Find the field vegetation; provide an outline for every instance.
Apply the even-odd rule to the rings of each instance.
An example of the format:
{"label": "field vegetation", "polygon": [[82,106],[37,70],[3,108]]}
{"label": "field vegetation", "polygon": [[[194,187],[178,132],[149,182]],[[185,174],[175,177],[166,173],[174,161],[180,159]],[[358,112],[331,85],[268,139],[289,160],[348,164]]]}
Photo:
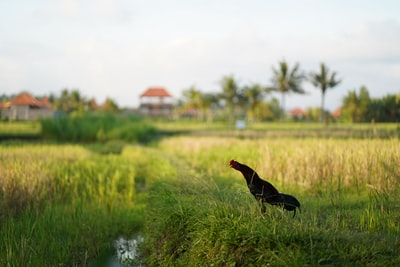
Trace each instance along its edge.
{"label": "field vegetation", "polygon": [[[399,213],[399,173],[398,164],[400,157],[397,140],[378,140],[272,139],[260,139],[254,140],[220,137],[180,137],[162,141],[159,146],[161,150],[171,153],[188,164],[186,169],[195,170],[177,180],[164,182],[156,185],[149,198],[151,203],[147,210],[146,237],[144,245],[149,266],[197,265],[236,266],[266,266],[343,265],[371,265],[386,266],[399,264],[400,259],[397,255],[400,241]],[[228,167],[228,161],[232,158],[254,167],[262,177],[266,178],[284,192],[296,195],[302,204],[302,213],[293,220],[291,215],[271,206],[265,215],[261,214],[258,206],[246,187],[243,177]]]}
{"label": "field vegetation", "polygon": [[156,123],[157,128],[163,131],[178,134],[185,134],[201,136],[230,136],[248,138],[258,138],[262,137],[279,138],[285,137],[296,138],[323,138],[346,139],[365,139],[388,138],[400,138],[400,125],[397,123],[333,123],[328,126],[320,123],[312,122],[290,122],[286,123],[270,122],[266,123],[256,122],[247,123],[244,130],[238,130],[234,123],[225,122],[201,123],[189,120],[189,121],[161,122]]}
{"label": "field vegetation", "polygon": [[106,252],[110,245],[109,241],[119,235],[130,235],[140,229],[142,224],[141,215],[143,211],[140,204],[135,202],[134,167],[127,158],[114,155],[99,156],[80,146],[62,145],[26,145],[17,147],[13,146],[0,147],[0,200],[0,218],[2,223],[0,229],[0,266],[86,266],[94,256]]}
{"label": "field vegetation", "polygon": [[[103,263],[115,254],[114,241],[121,236],[125,238],[145,237],[139,248],[140,257],[127,261],[126,265],[134,265],[140,262],[148,266],[308,266],[320,265],[333,266],[395,266],[400,264],[399,188],[400,178],[400,154],[397,125],[375,125],[376,132],[392,134],[367,135],[374,132],[370,125],[346,125],[341,136],[318,135],[318,125],[278,124],[253,124],[247,131],[239,131],[225,124],[192,124],[185,130],[184,125],[158,122],[153,129],[160,129],[153,142],[140,143],[138,139],[108,139],[102,142],[81,142],[74,144],[59,140],[51,143],[3,142],[0,151],[0,266],[89,266]],[[242,176],[227,165],[231,158],[252,167],[281,191],[297,196],[302,206],[302,211],[293,218],[291,214],[269,205],[265,214],[261,213]],[[159,135],[161,131],[173,133],[178,135]],[[298,139],[295,133],[300,131],[305,135]],[[359,130],[361,134],[352,133],[352,126]],[[293,133],[281,136],[278,132]],[[104,130],[106,137],[112,131]]]}
{"label": "field vegetation", "polygon": [[39,122],[35,121],[28,122],[18,121],[19,122],[13,121],[0,121],[0,140],[15,139],[15,138],[22,139],[20,138],[29,139],[35,139],[39,137],[41,132],[41,126]]}

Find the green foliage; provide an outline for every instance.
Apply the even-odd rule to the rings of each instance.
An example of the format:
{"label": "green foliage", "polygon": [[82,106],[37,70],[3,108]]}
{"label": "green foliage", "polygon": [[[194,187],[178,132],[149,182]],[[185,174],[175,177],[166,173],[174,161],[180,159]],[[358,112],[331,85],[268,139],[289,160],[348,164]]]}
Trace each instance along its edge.
{"label": "green foliage", "polygon": [[[254,121],[256,118],[260,118],[261,117],[256,115],[258,115],[258,110],[260,112],[263,108],[261,106],[263,98],[264,98],[265,90],[260,84],[254,84],[250,86],[245,86],[243,89],[243,93],[246,99],[245,102],[247,102],[248,108],[247,116],[250,121]],[[266,116],[265,112],[264,114],[264,118],[266,117],[272,113],[269,109],[266,113],[270,113]]]}
{"label": "green foliage", "polygon": [[[146,266],[316,266],[321,265],[338,266],[369,265],[396,266],[400,264],[398,249],[400,245],[399,210],[399,189],[398,164],[400,157],[397,139],[351,139],[347,140],[314,138],[247,138],[199,136],[177,136],[163,139],[149,147],[134,145],[124,147],[121,153],[113,153],[111,148],[100,154],[76,145],[46,145],[0,146],[0,266],[86,266],[102,259],[101,255],[113,255],[112,241],[121,236],[129,238],[140,234],[145,238],[139,250]],[[292,215],[274,206],[268,206],[266,214],[261,214],[259,207],[250,193],[242,176],[227,165],[231,158],[249,165],[283,192],[295,195],[302,204],[302,211],[293,220]],[[268,124],[268,129],[278,129],[282,132],[302,130],[300,124]],[[124,142],[111,141],[106,144],[122,147]]]}
{"label": "green foliage", "polygon": [[381,98],[370,98],[367,88],[364,86],[360,88],[358,94],[355,90],[349,92],[348,95],[343,98],[343,102],[342,107],[343,114],[342,119],[353,122],[368,122],[372,121],[377,122],[398,122],[400,119],[400,95],[393,95],[389,94]]}
{"label": "green foliage", "polygon": [[72,112],[76,112],[91,111],[100,110],[112,113],[119,113],[119,108],[116,102],[112,98],[107,98],[103,104],[99,106],[94,99],[89,100],[84,96],[81,93],[78,89],[71,90],[71,92],[68,88],[62,89],[61,96],[57,97],[52,94],[49,99],[55,109],[68,114]]}
{"label": "green foliage", "polygon": [[41,125],[36,122],[31,121],[25,122],[16,121],[12,122],[0,122],[0,136],[11,135],[17,136],[22,135],[37,135],[39,134],[41,130],[40,126]]}
{"label": "green foliage", "polygon": [[368,103],[368,107],[366,117],[367,121],[392,122],[400,122],[400,94],[396,95],[390,95],[390,94],[381,98],[373,99]]}
{"label": "green foliage", "polygon": [[1,241],[0,264],[4,266],[89,266],[99,255],[113,250],[111,240],[115,239],[122,235],[131,236],[143,226],[142,210],[120,203],[119,206],[113,207],[112,210],[106,209],[102,206],[90,206],[82,204],[74,206],[60,206],[54,205],[46,207],[40,214],[25,211],[16,219],[9,218],[3,221],[0,230]]}
{"label": "green foliage", "polygon": [[[360,141],[304,140],[289,139],[277,140],[240,140],[233,138],[201,138],[181,137],[161,141],[160,149],[176,155],[180,159],[186,161],[196,172],[180,171],[181,179],[157,181],[149,190],[148,209],[142,251],[146,264],[152,266],[282,266],[329,265],[339,266],[350,265],[396,265],[400,263],[397,248],[400,244],[397,209],[399,200],[398,178],[393,170],[400,158],[398,150],[394,148],[397,140]],[[266,214],[262,215],[255,201],[248,191],[241,175],[228,168],[227,162],[232,158],[237,159],[254,167],[261,176],[269,180],[283,192],[295,194],[302,204],[302,212],[294,220],[288,213],[269,205]]]}
{"label": "green foliage", "polygon": [[[320,123],[304,121],[305,122],[287,122],[283,123],[275,122],[250,122],[246,123],[246,129],[237,132],[233,123],[219,122],[215,122],[211,124],[207,123],[190,122],[178,120],[173,122],[156,122],[157,129],[163,129],[163,131],[175,134],[193,134],[197,136],[219,136],[249,138],[280,138],[284,137],[289,138],[303,138],[348,139],[387,139],[400,137],[400,128],[398,124],[392,123],[359,123],[355,124],[333,123],[327,126]],[[317,119],[319,114],[317,111],[315,115]]]}
{"label": "green foliage", "polygon": [[59,98],[55,99],[54,100],[54,106],[57,110],[68,113],[75,111],[82,112],[84,109],[85,103],[86,101],[84,97],[83,97],[78,89],[75,89],[70,91],[66,88],[64,89],[63,89]]}
{"label": "green foliage", "polygon": [[117,113],[119,112],[119,108],[117,104],[113,99],[109,98],[108,97],[105,101],[103,109],[107,112],[113,113]]}
{"label": "green foliage", "polygon": [[159,132],[153,127],[147,124],[142,122],[143,123],[132,123],[124,125],[120,127],[115,128],[109,131],[106,135],[106,139],[111,140],[123,140],[129,142],[137,142],[144,143],[149,142],[156,138]]}
{"label": "green foliage", "polygon": [[0,121],[0,140],[11,140],[15,139],[32,140],[39,139],[41,131],[41,124],[35,121],[27,121],[23,122],[19,121]]}
{"label": "green foliage", "polygon": [[258,118],[262,121],[277,121],[282,117],[284,113],[282,109],[279,106],[279,102],[276,98],[272,98],[271,100],[266,102],[262,102],[256,109],[256,114],[260,114]]}
{"label": "green foliage", "polygon": [[85,146],[89,149],[94,152],[105,155],[106,154],[121,154],[126,144],[124,141],[118,140],[113,140],[103,143],[93,143],[89,145]]}
{"label": "green foliage", "polygon": [[103,142],[111,140],[122,140],[130,142],[146,142],[150,141],[157,136],[158,133],[156,129],[147,123],[136,117],[126,117],[113,115],[109,113],[73,113],[70,115],[61,115],[51,119],[45,119],[41,121],[42,129],[42,136],[47,139],[52,139],[65,142],[93,142],[98,141]]}
{"label": "green foliage", "polygon": [[233,121],[235,117],[236,110],[239,109],[239,114],[244,111],[240,110],[242,105],[245,104],[243,92],[242,91],[238,84],[233,75],[228,75],[230,76],[224,76],[221,81],[220,84],[222,91],[221,95],[220,96],[225,102],[228,114],[227,117],[229,121]]}
{"label": "green foliage", "polygon": [[169,155],[164,154],[157,150],[149,148],[145,149],[141,147],[128,147],[124,149],[123,155],[131,160],[136,167],[137,165],[135,176],[135,183],[137,192],[147,192],[149,186],[150,186],[156,181],[160,179],[172,180],[176,179],[180,174],[179,172],[182,167],[178,169],[172,164],[172,160]]}
{"label": "green foliage", "polygon": [[137,168],[128,157],[117,155],[100,156],[92,153],[79,146],[60,146],[52,145],[38,146],[28,145],[21,147],[12,147],[0,148],[0,177],[0,212],[2,224],[0,226],[0,266],[86,266],[102,253],[112,249],[111,241],[121,236],[131,237],[143,226],[143,208],[136,199],[135,184],[135,173]]}

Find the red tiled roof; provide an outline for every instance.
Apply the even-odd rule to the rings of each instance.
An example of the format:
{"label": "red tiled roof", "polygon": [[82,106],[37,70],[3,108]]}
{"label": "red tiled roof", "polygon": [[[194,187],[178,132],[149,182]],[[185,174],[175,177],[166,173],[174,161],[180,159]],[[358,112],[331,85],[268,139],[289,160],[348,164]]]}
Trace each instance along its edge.
{"label": "red tiled roof", "polygon": [[0,109],[6,109],[10,107],[10,101],[6,102],[0,102]]}
{"label": "red tiled roof", "polygon": [[42,102],[38,101],[38,100],[28,93],[22,93],[20,94],[12,100],[11,101],[11,105],[27,105],[31,106],[40,107],[42,106]]}
{"label": "red tiled roof", "polygon": [[165,88],[161,87],[149,87],[145,92],[141,94],[141,97],[172,97],[172,96]]}
{"label": "red tiled roof", "polygon": [[299,108],[296,108],[288,112],[289,115],[294,116],[306,116],[307,114],[307,112]]}
{"label": "red tiled roof", "polygon": [[43,97],[40,101],[42,107],[50,108],[51,105],[50,104],[48,97]]}
{"label": "red tiled roof", "polygon": [[342,109],[338,108],[332,113],[332,116],[335,118],[339,118],[341,114],[341,110]]}

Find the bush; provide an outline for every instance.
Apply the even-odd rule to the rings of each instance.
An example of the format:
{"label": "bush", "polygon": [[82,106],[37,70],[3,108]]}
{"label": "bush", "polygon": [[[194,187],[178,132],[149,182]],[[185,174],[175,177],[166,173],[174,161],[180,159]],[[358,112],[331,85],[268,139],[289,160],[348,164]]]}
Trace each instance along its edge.
{"label": "bush", "polygon": [[150,141],[157,136],[158,132],[155,127],[152,126],[137,117],[125,117],[114,115],[107,113],[73,113],[69,115],[63,114],[50,119],[45,119],[41,121],[42,131],[42,138],[65,142],[104,142],[112,140],[122,140],[132,142],[146,142]]}

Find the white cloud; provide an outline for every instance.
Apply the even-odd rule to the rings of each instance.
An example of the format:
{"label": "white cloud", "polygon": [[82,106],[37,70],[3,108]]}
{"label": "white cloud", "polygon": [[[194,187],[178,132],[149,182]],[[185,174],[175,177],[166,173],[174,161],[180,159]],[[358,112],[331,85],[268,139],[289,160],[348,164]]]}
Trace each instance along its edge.
{"label": "white cloud", "polygon": [[[14,91],[22,88],[39,92],[57,91],[65,87],[81,89],[84,95],[100,97],[113,96],[122,105],[137,105],[139,94],[149,86],[156,85],[166,86],[176,96],[180,96],[181,90],[195,84],[204,91],[219,90],[218,81],[225,75],[233,74],[243,84],[253,82],[266,84],[270,82],[272,66],[285,58],[291,65],[298,61],[305,71],[318,71],[319,63],[324,61],[331,70],[336,71],[343,82],[336,88],[328,92],[328,107],[332,109],[339,105],[342,97],[349,89],[357,89],[364,84],[376,95],[398,89],[400,82],[400,22],[391,15],[381,15],[377,18],[347,9],[346,14],[354,14],[354,18],[348,17],[341,19],[338,8],[325,19],[327,8],[321,4],[321,15],[304,7],[283,17],[280,13],[286,4],[273,5],[255,1],[245,2],[216,2],[210,7],[205,7],[202,1],[142,2],[99,0],[60,0],[31,6],[32,14],[24,13],[24,23],[20,24],[13,20],[12,31],[8,29],[0,38],[0,88]],[[320,98],[319,91],[305,84],[310,92],[309,96],[290,96],[287,101],[287,106],[318,106]]]}

